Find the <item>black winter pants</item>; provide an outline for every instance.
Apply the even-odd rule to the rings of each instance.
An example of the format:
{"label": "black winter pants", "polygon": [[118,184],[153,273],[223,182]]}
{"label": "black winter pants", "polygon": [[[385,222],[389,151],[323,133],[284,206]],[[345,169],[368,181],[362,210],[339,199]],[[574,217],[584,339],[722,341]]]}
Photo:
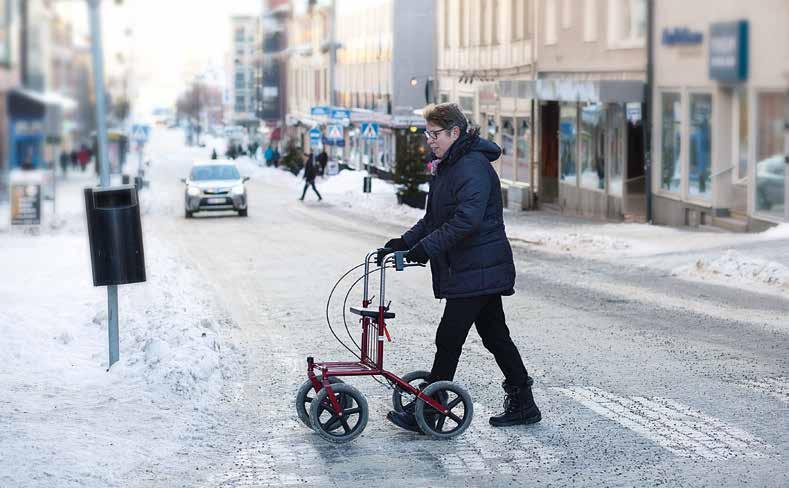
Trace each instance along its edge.
{"label": "black winter pants", "polygon": [[472,324],[476,324],[476,328],[487,350],[491,352],[509,384],[521,386],[527,381],[528,374],[517,348],[512,341],[506,324],[501,295],[488,295],[478,297],[447,299],[444,313],[437,330],[436,337],[437,350],[430,376],[430,381],[453,380],[463,347]]}
{"label": "black winter pants", "polygon": [[322,198],[315,185],[315,181],[313,180],[311,181],[305,181],[305,183],[302,195],[300,199],[303,200],[309,187],[311,186],[314,191],[318,197],[318,198],[322,200]]}

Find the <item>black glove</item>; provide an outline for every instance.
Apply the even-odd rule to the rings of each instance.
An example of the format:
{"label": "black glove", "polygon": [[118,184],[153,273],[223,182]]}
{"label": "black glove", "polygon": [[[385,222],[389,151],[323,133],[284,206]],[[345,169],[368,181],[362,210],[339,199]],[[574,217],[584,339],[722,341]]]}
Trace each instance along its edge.
{"label": "black glove", "polygon": [[408,246],[405,240],[401,238],[395,238],[390,240],[385,244],[383,248],[379,249],[376,258],[376,264],[380,267],[385,256],[393,252],[398,251],[403,251],[408,250]]}
{"label": "black glove", "polygon": [[404,256],[407,261],[414,263],[423,264],[428,263],[429,257],[421,243],[419,243],[409,250]]}

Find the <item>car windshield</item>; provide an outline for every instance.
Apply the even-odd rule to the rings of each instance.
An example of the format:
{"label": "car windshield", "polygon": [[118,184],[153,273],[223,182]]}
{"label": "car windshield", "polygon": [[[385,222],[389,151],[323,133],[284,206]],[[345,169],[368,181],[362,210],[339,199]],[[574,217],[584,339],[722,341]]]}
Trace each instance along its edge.
{"label": "car windshield", "polygon": [[191,171],[190,179],[194,181],[220,180],[229,179],[227,180],[240,179],[240,175],[236,167],[232,165],[203,165],[193,167]]}

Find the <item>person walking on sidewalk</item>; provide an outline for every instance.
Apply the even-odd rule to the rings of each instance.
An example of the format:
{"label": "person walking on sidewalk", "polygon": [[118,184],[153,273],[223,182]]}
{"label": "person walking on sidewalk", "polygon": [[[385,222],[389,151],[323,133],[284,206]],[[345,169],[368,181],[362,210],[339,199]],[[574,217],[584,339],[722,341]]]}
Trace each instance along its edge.
{"label": "person walking on sidewalk", "polygon": [[[445,103],[425,107],[426,126],[425,135],[435,157],[437,167],[430,188],[425,216],[401,237],[389,240],[378,254],[379,263],[388,252],[408,251],[405,257],[411,262],[430,263],[434,296],[447,302],[437,330],[435,339],[436,351],[430,375],[421,388],[434,381],[453,380],[467,335],[474,323],[486,349],[492,353],[505,378],[502,386],[505,393],[504,412],[489,419],[491,426],[505,426],[535,423],[541,421],[541,413],[534,401],[531,387],[532,383],[517,348],[511,339],[502,304],[502,296],[514,295],[515,269],[512,251],[505,231],[499,179],[491,163],[500,157],[501,149],[495,144],[479,137],[478,129],[470,130],[468,122],[457,104]],[[402,412],[390,411],[387,417],[393,424],[411,431],[420,432],[412,408]]]}
{"label": "person walking on sidewalk", "polygon": [[319,172],[320,176],[325,176],[325,169],[327,165],[328,161],[328,156],[324,148],[317,157],[317,161],[319,168]]}
{"label": "person walking on sidewalk", "polygon": [[317,174],[317,168],[312,154],[303,153],[304,165],[304,175],[305,183],[302,195],[299,200],[303,201],[309,186],[310,188],[310,185],[318,197],[319,201],[323,199],[322,198],[315,185],[315,181]]}

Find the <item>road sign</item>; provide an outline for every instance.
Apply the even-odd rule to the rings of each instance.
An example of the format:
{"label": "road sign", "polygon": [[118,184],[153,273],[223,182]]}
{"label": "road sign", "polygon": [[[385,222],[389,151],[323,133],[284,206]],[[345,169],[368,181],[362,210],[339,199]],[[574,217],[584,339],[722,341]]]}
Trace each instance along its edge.
{"label": "road sign", "polygon": [[341,125],[328,125],[326,129],[326,135],[327,139],[334,141],[338,141],[343,139],[343,131]]}
{"label": "road sign", "polygon": [[329,115],[330,112],[329,107],[325,106],[313,106],[315,107],[311,107],[311,112],[310,110],[311,115],[316,116],[325,116]]}
{"label": "road sign", "polygon": [[131,132],[131,139],[141,144],[145,144],[149,137],[150,127],[146,125],[140,124],[133,124]]}
{"label": "road sign", "polygon": [[312,128],[309,132],[310,146],[314,148],[320,147],[321,139],[322,135],[320,129],[316,128]]}
{"label": "road sign", "polygon": [[351,111],[347,109],[339,108],[333,108],[331,111],[331,119],[338,120],[350,119]]}
{"label": "road sign", "polygon": [[379,134],[379,125],[376,123],[361,123],[361,135],[362,139],[369,140],[374,140],[378,138]]}

